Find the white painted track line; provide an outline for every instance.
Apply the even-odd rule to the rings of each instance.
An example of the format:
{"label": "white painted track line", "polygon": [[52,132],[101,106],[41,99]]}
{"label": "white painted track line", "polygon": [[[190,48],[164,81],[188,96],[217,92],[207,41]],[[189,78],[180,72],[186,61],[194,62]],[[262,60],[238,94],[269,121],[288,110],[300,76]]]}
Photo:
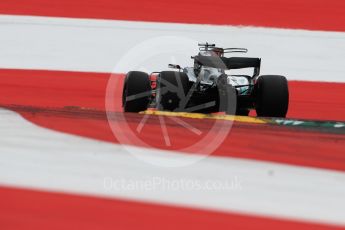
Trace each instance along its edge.
{"label": "white painted track line", "polygon": [[[144,201],[163,204],[171,204],[180,206],[257,215],[333,224],[345,225],[345,184],[345,173],[328,170],[289,166],[280,164],[216,157],[209,157],[187,167],[179,168],[166,168],[153,166],[137,159],[125,150],[140,152],[144,156],[161,161],[165,161],[183,154],[177,153],[129,147],[125,148],[122,146],[59,133],[33,125],[14,112],[0,109],[0,185],[55,191],[105,197]],[[171,182],[177,180],[198,181],[204,183],[208,181],[218,181],[223,182],[232,180],[237,177],[241,186],[234,190],[224,189],[208,190],[192,189],[188,190],[178,189],[156,189],[152,190],[138,189],[131,190],[121,189],[106,190],[103,185],[104,177],[110,177],[114,180],[132,180],[141,181],[159,177]]]}
{"label": "white painted track line", "polygon": [[[222,26],[137,22],[105,20],[77,19],[0,15],[0,68],[37,69],[82,71],[93,72],[111,72],[123,55],[140,42],[161,36],[175,36],[192,39],[197,42],[202,42],[206,41],[215,42],[221,46],[249,47],[249,56],[263,57],[262,74],[280,74],[285,75],[291,80],[327,81],[338,82],[344,82],[345,44],[345,33],[279,29]],[[167,65],[171,60],[170,55],[162,55],[143,65],[150,71],[166,69]],[[191,64],[190,56],[196,53],[196,43],[181,56],[175,60],[184,66]],[[163,38],[162,43],[169,44]],[[172,52],[176,47],[171,47]]]}

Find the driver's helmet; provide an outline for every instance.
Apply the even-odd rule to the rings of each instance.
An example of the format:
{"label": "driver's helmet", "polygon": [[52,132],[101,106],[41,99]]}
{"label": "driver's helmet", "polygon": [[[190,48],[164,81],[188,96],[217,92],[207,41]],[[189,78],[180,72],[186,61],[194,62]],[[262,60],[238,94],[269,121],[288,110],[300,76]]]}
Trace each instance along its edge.
{"label": "driver's helmet", "polygon": [[220,48],[213,48],[212,50],[204,51],[200,52],[199,55],[202,56],[208,56],[219,57],[223,57],[224,55],[224,49]]}
{"label": "driver's helmet", "polygon": [[212,51],[216,56],[223,57],[224,55],[224,49],[222,48],[216,48],[218,47],[214,48],[213,47]]}

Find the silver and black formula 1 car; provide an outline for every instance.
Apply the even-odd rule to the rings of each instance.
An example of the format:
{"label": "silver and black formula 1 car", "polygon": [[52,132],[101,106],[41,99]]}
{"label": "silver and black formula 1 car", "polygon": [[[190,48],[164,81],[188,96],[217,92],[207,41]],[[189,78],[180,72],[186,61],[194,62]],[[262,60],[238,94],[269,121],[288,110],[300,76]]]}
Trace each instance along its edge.
{"label": "silver and black formula 1 car", "polygon": [[[261,58],[233,57],[225,57],[224,55],[228,53],[247,53],[248,49],[238,48],[220,48],[213,44],[199,44],[199,51],[198,55],[192,57],[195,66],[183,68],[178,65],[172,64],[168,65],[175,71],[168,71],[156,72],[149,74],[142,72],[135,71],[129,72],[126,76],[123,89],[122,104],[125,112],[139,112],[151,108],[164,111],[209,113],[224,112],[227,114],[247,116],[251,109],[255,109],[258,116],[269,117],[285,117],[288,111],[289,95],[287,79],[285,77],[277,75],[264,75],[260,76]],[[253,75],[231,75],[229,72],[234,69],[243,69],[246,68],[253,68]]]}

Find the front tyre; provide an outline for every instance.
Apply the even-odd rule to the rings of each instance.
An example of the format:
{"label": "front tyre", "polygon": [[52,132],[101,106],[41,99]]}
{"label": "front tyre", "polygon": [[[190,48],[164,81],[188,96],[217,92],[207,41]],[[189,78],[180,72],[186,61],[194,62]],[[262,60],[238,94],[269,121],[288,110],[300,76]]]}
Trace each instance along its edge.
{"label": "front tyre", "polygon": [[236,113],[237,116],[249,116],[250,110],[248,109],[237,108]]}
{"label": "front tyre", "polygon": [[137,113],[143,111],[147,109],[150,102],[151,94],[152,96],[151,82],[148,74],[143,72],[134,71],[127,73],[125,80],[123,89],[122,100],[122,105],[125,112],[130,112]]}
{"label": "front tyre", "polygon": [[183,111],[186,107],[188,103],[185,101],[189,90],[189,79],[186,73],[181,72],[169,71],[164,71],[159,74],[157,81],[158,85],[157,96],[158,109],[166,111]]}
{"label": "front tyre", "polygon": [[224,112],[228,115],[236,115],[237,101],[237,93],[236,89],[232,85],[228,84],[228,76],[224,74],[220,76],[219,75],[217,82],[218,97],[218,101],[217,105],[219,109],[218,111],[220,112]]}
{"label": "front tyre", "polygon": [[255,105],[256,111],[258,116],[263,117],[280,117],[285,118],[288,111],[289,99],[289,95],[288,84],[287,80],[284,76],[274,75],[264,75],[259,77],[255,85],[255,89],[254,93],[255,99]]}

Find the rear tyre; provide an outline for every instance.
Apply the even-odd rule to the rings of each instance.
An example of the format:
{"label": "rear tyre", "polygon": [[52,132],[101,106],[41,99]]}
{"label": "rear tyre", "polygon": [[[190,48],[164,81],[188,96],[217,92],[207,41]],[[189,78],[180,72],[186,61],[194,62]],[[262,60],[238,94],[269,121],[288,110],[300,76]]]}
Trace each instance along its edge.
{"label": "rear tyre", "polygon": [[151,96],[152,92],[150,79],[148,74],[143,72],[134,71],[127,73],[125,80],[122,97],[122,103],[124,112],[133,112],[137,113],[146,110],[150,101]]}
{"label": "rear tyre", "polygon": [[157,104],[159,110],[170,111],[183,111],[186,107],[188,103],[184,101],[188,93],[189,87],[189,80],[188,75],[182,72],[168,71],[164,71],[159,74],[157,81],[158,85],[157,86]]}
{"label": "rear tyre", "polygon": [[287,80],[284,76],[272,75],[265,75],[259,77],[256,84],[254,93],[256,98],[255,102],[255,106],[256,110],[258,116],[263,117],[286,117],[288,109],[289,101],[289,95],[288,84]]}

